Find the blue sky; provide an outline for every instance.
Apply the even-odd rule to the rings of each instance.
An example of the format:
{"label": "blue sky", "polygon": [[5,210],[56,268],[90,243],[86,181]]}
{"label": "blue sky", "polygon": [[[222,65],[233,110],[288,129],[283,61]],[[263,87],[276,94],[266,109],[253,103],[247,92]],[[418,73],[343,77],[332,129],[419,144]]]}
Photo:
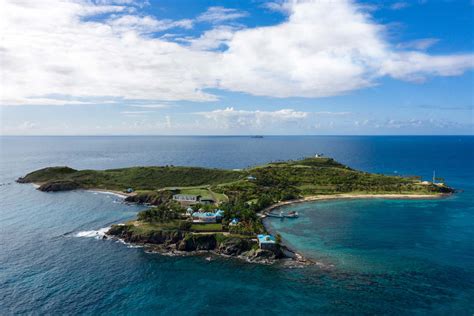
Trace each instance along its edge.
{"label": "blue sky", "polygon": [[3,41],[0,45],[2,84],[0,104],[1,133],[5,135],[179,135],[317,134],[378,135],[474,134],[473,53],[474,42],[473,7],[472,1],[255,1],[146,1],[124,0],[68,1],[47,0],[39,1],[5,1],[5,14],[0,23]]}

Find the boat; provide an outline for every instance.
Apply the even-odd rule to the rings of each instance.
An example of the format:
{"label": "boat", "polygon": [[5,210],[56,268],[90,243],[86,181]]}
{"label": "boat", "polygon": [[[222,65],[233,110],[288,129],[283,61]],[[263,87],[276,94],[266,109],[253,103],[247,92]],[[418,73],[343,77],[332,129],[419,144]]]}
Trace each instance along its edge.
{"label": "boat", "polygon": [[270,212],[270,213],[267,214],[267,217],[283,218],[284,218],[283,212],[278,213],[280,214],[275,214]]}
{"label": "boat", "polygon": [[291,211],[289,212],[285,215],[284,216],[288,218],[298,218],[299,214],[298,216],[298,212],[294,211]]}
{"label": "boat", "polygon": [[263,138],[263,136],[261,135],[253,135],[255,136],[251,136],[251,138]]}

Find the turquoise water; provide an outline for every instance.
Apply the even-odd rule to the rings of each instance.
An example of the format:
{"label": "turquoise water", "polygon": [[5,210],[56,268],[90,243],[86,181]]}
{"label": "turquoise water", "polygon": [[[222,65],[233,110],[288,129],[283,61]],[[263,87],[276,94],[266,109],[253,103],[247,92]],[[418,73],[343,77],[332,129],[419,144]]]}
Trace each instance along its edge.
{"label": "turquoise water", "polygon": [[[390,314],[471,315],[474,311],[474,167],[474,137],[300,137],[294,136],[257,139],[242,137],[0,137],[0,314],[181,314],[192,315],[217,313],[228,314]],[[202,257],[164,257],[119,243],[94,238],[95,232],[114,223],[132,218],[141,207],[123,205],[117,196],[80,191],[48,194],[36,191],[33,186],[13,183],[14,179],[32,170],[51,165],[68,165],[75,168],[110,168],[143,165],[167,164],[230,168],[239,168],[279,159],[297,158],[321,151],[357,169],[388,174],[419,174],[429,179],[433,169],[451,185],[464,191],[448,199],[423,201],[379,200],[328,201],[290,206],[302,215],[297,220],[272,220],[271,225],[280,231],[285,240],[308,256],[326,265],[292,269],[282,266],[259,266],[228,259],[219,259],[209,262]]]}

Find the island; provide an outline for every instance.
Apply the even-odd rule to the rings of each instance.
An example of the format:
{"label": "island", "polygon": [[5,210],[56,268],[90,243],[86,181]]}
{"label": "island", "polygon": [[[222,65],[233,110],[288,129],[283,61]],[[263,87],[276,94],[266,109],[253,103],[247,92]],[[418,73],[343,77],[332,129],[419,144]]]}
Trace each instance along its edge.
{"label": "island", "polygon": [[40,191],[52,192],[83,189],[115,192],[125,195],[125,203],[137,203],[147,205],[147,209],[139,212],[135,220],[111,226],[105,238],[117,238],[129,243],[143,245],[147,250],[168,254],[185,254],[211,252],[219,255],[237,257],[251,262],[270,263],[283,258],[306,262],[303,257],[284,245],[279,234],[270,234],[264,224],[264,218],[270,216],[295,218],[299,215],[294,213],[285,214],[271,212],[277,207],[284,204],[331,198],[369,198],[374,197],[397,198],[434,198],[449,195],[455,191],[443,183],[423,181],[417,176],[391,176],[355,170],[332,159],[319,154],[314,156],[296,160],[271,162],[264,165],[234,170],[173,166],[136,167],[104,170],[77,170],[67,167],[49,167],[32,172],[18,179],[18,183],[35,183]]}

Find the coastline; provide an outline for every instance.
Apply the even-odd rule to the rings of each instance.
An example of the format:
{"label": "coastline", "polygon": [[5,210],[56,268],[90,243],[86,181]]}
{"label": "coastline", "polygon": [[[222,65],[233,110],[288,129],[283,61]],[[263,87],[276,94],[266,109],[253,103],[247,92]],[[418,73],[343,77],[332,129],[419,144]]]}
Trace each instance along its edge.
{"label": "coastline", "polygon": [[[207,253],[223,257],[240,259],[250,263],[265,264],[271,264],[279,262],[293,266],[297,266],[316,265],[326,269],[332,267],[306,257],[295,249],[291,248],[286,243],[281,243],[282,250],[286,257],[284,258],[269,260],[250,260],[244,256],[238,256],[226,255],[213,250],[197,251],[181,251],[166,249],[162,246],[147,243],[143,244],[126,241],[120,238],[104,233],[104,239],[114,239],[119,240],[123,243],[133,247],[143,247],[147,249],[147,252],[158,253],[169,256],[187,256],[200,255]],[[417,199],[421,200],[432,199],[438,199],[448,197],[453,193],[413,194],[361,194],[347,193],[345,194],[321,195],[307,196],[303,198],[279,202],[272,205],[257,213],[260,217],[265,228],[268,232],[274,234],[278,233],[271,230],[266,222],[267,215],[274,210],[284,206],[300,203],[330,200],[370,199]],[[110,194],[117,196],[123,199],[138,194],[136,192],[130,193],[114,190],[91,188],[87,189],[78,189],[94,193]],[[32,183],[37,189],[40,184]]]}
{"label": "coastline", "polygon": [[300,203],[316,201],[333,200],[360,199],[408,199],[406,200],[414,199],[418,199],[422,200],[427,199],[437,199],[451,196],[452,193],[421,194],[353,194],[350,193],[346,194],[322,195],[308,196],[303,198],[279,202],[270,206],[266,208],[259,213],[264,219],[266,214],[270,213],[275,209],[283,206]]}
{"label": "coastline", "polygon": [[[415,200],[438,199],[448,197],[452,195],[452,193],[438,193],[436,194],[347,194],[325,195],[321,195],[309,196],[299,199],[284,201],[274,204],[261,211],[259,215],[266,230],[272,234],[278,233],[272,230],[266,222],[267,216],[265,216],[274,210],[284,206],[301,203],[318,201],[335,200],[367,199],[398,199]],[[307,264],[314,264],[324,268],[329,268],[331,267],[324,264],[307,258],[296,250],[289,247],[282,242],[281,246],[294,255],[293,260],[306,263]]]}
{"label": "coastline", "polygon": [[136,195],[136,193],[128,193],[120,191],[114,190],[101,189],[97,189],[91,188],[93,189],[84,189],[85,191],[90,192],[96,193],[107,194],[118,196],[122,198],[126,198],[127,197]]}

